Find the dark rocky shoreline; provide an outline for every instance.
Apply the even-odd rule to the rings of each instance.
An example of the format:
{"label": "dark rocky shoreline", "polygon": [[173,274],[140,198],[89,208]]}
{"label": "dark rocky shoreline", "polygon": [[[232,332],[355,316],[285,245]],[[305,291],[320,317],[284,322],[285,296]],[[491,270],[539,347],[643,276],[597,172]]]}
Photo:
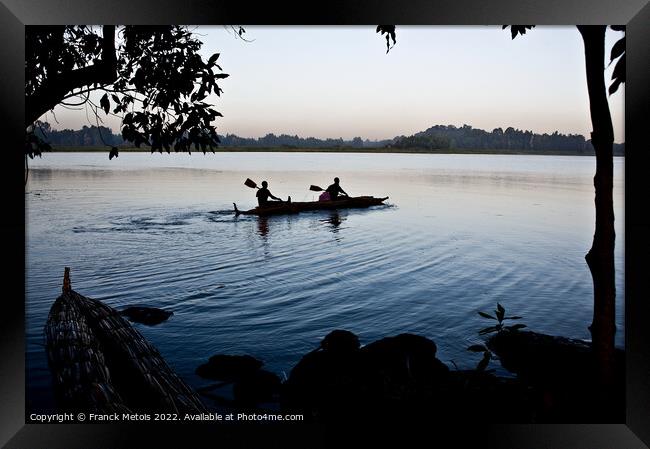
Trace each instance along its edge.
{"label": "dark rocky shoreline", "polygon": [[283,383],[277,375],[261,369],[262,362],[248,356],[216,356],[196,370],[204,377],[232,383],[234,399],[224,401],[228,406],[239,409],[258,410],[269,404],[283,412],[303,414],[308,422],[356,422],[360,420],[391,420],[478,421],[492,423],[603,423],[625,422],[624,351],[618,351],[616,384],[611,391],[604,391],[597,382],[595,364],[589,343],[525,331],[501,331],[486,341],[487,347],[516,378],[495,376],[491,371],[451,369],[436,357],[437,346],[432,340],[413,334],[404,334],[384,338],[361,347],[356,335],[346,330],[336,330],[325,336],[319,347],[303,356]]}
{"label": "dark rocky shoreline", "polygon": [[[475,370],[451,369],[436,357],[437,347],[434,341],[422,336],[406,333],[380,339],[363,346],[356,335],[346,330],[335,330],[329,333],[316,348],[303,356],[283,382],[276,374],[263,369],[263,362],[248,355],[216,354],[196,369],[196,375],[218,382],[201,388],[197,392],[218,405],[234,411],[277,411],[301,415],[309,422],[356,422],[363,420],[479,421],[485,423],[625,423],[625,352],[616,350],[612,376],[606,384],[599,375],[599,366],[589,342],[519,330],[526,325],[503,326],[502,321],[520,319],[515,316],[506,317],[504,308],[497,303],[496,317],[479,311],[480,316],[499,321],[497,325],[481,330],[479,334],[495,332],[483,345],[472,345],[467,350],[484,353]],[[69,271],[66,267],[62,295],[53,303],[45,328],[46,348],[60,410],[128,411],[207,411],[206,404],[167,364],[157,350],[121,316],[152,325],[170,318],[171,312],[147,307],[132,307],[119,312],[96,300],[82,296],[71,289]],[[501,377],[487,369],[489,361],[497,358],[504,368],[514,374],[514,378]],[[223,387],[230,388],[229,398],[222,394]]]}

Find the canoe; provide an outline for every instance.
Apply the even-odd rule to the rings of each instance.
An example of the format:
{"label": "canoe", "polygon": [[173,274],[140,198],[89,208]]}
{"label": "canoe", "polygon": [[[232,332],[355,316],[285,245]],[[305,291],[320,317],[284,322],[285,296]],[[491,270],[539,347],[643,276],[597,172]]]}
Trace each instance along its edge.
{"label": "canoe", "polygon": [[255,215],[262,216],[298,213],[304,211],[341,209],[348,208],[365,208],[376,205],[382,204],[388,197],[378,198],[371,196],[360,196],[358,197],[346,197],[331,201],[295,202],[272,203],[264,207],[258,207],[246,211],[242,211],[238,209],[235,203],[233,203],[236,215]]}

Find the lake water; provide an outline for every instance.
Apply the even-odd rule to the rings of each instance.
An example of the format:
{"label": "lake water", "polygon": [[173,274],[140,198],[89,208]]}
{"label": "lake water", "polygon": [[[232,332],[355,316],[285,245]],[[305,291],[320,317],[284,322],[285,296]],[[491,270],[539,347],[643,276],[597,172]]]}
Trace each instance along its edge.
{"label": "lake water", "polygon": [[[45,358],[43,328],[52,303],[60,293],[64,266],[71,266],[73,289],[119,309],[133,304],[171,309],[175,315],[158,326],[133,325],[156,346],[174,369],[195,388],[209,383],[194,375],[195,368],[216,353],[249,354],[264,361],[266,368],[283,376],[332,329],[347,329],[359,335],[362,344],[408,331],[432,338],[438,346],[438,357],[450,366],[473,368],[481,356],[465,351],[468,345],[482,341],[476,332],[491,323],[475,312],[493,310],[498,300],[509,314],[522,315],[530,330],[588,340],[593,305],[591,276],[583,257],[590,247],[594,228],[593,177],[596,159],[589,157],[482,155],[337,154],[315,153],[122,154],[111,162],[106,153],[48,154],[32,162],[26,192],[27,406],[42,409],[52,406],[50,375]],[[350,195],[389,196],[388,205],[362,210],[312,212],[267,218],[233,215],[233,201],[242,209],[255,207],[255,191],[244,186],[244,179],[267,180],[274,195],[299,201],[315,200],[318,194],[307,189],[311,183],[325,187],[338,175],[342,186]],[[623,188],[624,158],[615,158],[614,199],[616,220],[617,346],[624,345]],[[503,373],[497,362],[492,367]]]}

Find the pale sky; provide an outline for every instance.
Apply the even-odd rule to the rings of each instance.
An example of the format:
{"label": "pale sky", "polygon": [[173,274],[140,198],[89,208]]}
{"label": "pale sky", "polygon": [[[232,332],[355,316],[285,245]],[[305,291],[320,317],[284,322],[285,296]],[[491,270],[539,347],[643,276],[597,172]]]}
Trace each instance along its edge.
{"label": "pale sky", "polygon": [[[209,97],[224,116],[215,122],[219,134],[236,134],[243,137],[259,137],[268,133],[351,139],[356,136],[373,140],[413,134],[436,124],[461,126],[466,124],[489,131],[510,126],[539,133],[583,134],[587,139],[591,131],[582,39],[575,26],[538,26],[512,41],[510,31],[497,26],[397,26],[397,43],[387,55],[384,37],[375,32],[375,26],[245,26],[247,42],[242,41],[222,26],[196,28],[204,42],[203,55],[220,52],[219,64],[230,77],[221,81],[222,95]],[[91,126],[84,112],[56,108],[57,125],[50,112],[44,118],[57,129]],[[624,85],[609,98],[616,142],[624,142]],[[623,34],[608,29],[606,47],[607,62],[611,47]],[[104,123],[118,133],[120,120],[107,119]],[[606,70],[607,86],[611,77],[613,65]]]}

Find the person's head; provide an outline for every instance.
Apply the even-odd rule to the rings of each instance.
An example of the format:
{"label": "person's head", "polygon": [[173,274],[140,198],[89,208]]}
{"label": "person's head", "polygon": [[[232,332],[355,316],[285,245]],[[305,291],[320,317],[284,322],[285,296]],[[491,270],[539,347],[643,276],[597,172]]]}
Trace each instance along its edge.
{"label": "person's head", "polygon": [[268,186],[268,185],[267,181],[262,181],[262,183],[261,184],[263,188],[267,188]]}
{"label": "person's head", "polygon": [[339,184],[340,181],[338,177],[335,177],[334,179],[334,183],[337,184]]}

